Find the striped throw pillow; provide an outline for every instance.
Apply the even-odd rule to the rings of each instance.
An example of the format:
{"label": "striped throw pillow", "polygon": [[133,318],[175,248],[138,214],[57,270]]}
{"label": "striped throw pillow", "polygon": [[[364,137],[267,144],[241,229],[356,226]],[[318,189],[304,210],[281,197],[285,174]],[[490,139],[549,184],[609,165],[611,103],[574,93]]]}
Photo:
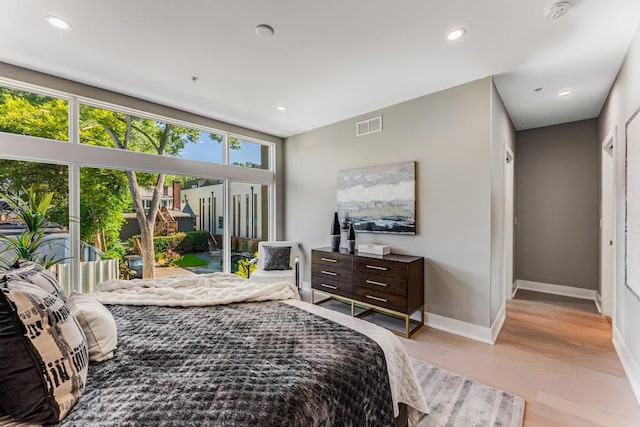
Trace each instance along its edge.
{"label": "striped throw pillow", "polygon": [[31,261],[22,260],[17,263],[18,268],[14,268],[1,274],[9,280],[19,280],[31,283],[56,296],[66,303],[66,295],[56,279],[53,275],[38,263]]}
{"label": "striped throw pillow", "polygon": [[62,299],[33,284],[5,276],[0,281],[0,410],[18,420],[47,424],[55,424],[62,420],[73,407],[85,388],[89,358],[86,339],[80,326]]}

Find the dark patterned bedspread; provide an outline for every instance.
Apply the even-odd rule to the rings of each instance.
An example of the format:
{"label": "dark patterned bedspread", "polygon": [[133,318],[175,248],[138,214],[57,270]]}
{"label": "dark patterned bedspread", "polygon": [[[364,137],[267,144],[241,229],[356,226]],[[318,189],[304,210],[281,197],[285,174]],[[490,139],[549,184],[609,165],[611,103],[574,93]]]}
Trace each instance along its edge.
{"label": "dark patterned bedspread", "polygon": [[392,400],[384,354],[373,340],[344,326],[280,302],[266,302],[207,307],[178,308],[149,306],[108,306],[118,324],[119,344],[115,359],[90,366],[87,389],[62,426],[130,425],[267,426],[389,426],[394,425]]}

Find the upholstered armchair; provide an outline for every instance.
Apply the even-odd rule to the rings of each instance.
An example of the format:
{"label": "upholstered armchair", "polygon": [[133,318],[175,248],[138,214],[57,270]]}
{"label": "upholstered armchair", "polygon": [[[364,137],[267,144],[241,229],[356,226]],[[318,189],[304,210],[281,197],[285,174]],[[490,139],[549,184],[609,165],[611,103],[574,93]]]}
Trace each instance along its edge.
{"label": "upholstered armchair", "polygon": [[257,269],[251,273],[249,279],[256,282],[263,283],[275,283],[285,281],[294,284],[299,288],[298,277],[298,246],[297,242],[289,241],[264,241],[258,243],[258,256],[250,261],[250,265],[257,264]]}

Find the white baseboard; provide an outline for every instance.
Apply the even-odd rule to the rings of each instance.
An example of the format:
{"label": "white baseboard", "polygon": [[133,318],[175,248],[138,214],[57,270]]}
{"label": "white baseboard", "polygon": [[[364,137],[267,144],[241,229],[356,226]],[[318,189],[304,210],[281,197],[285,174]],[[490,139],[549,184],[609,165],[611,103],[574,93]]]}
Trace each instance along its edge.
{"label": "white baseboard", "polygon": [[518,280],[514,280],[514,282],[512,284],[512,293],[511,298],[513,299],[515,296],[518,290]]}
{"label": "white baseboard", "polygon": [[506,304],[503,304],[496,317],[492,325],[491,330],[491,344],[495,344],[498,336],[503,326],[506,319]]}
{"label": "white baseboard", "polygon": [[613,339],[612,341],[625,372],[632,389],[639,404],[640,404],[640,367],[632,355],[617,327],[613,327]]}
{"label": "white baseboard", "polygon": [[594,300],[595,302],[596,295],[596,291],[592,290],[562,285],[551,284],[517,279],[517,289],[529,290],[534,291],[551,294],[566,296],[583,299]]}
{"label": "white baseboard", "polygon": [[600,293],[596,291],[596,294],[594,300],[596,307],[599,313],[602,314],[602,299]]}
{"label": "white baseboard", "polygon": [[492,327],[486,327],[427,312],[426,314],[425,324],[430,327],[436,329],[492,345],[496,342],[493,337],[495,329],[496,338],[500,330],[504,321],[504,305],[503,308],[496,318]]}

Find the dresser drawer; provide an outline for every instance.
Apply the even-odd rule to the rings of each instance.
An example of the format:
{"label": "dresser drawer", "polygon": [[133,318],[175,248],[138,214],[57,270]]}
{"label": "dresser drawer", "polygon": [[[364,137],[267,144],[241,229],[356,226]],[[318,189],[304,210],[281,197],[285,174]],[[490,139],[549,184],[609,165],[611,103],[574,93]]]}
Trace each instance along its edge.
{"label": "dresser drawer", "polygon": [[353,263],[351,255],[343,254],[336,252],[329,252],[312,250],[312,263],[335,267],[336,268],[353,269]]}
{"label": "dresser drawer", "polygon": [[364,257],[357,257],[355,260],[355,264],[354,269],[358,271],[405,279],[407,278],[407,264],[400,262],[374,258]]}
{"label": "dresser drawer", "polygon": [[350,283],[346,283],[331,279],[324,276],[312,275],[312,288],[317,290],[331,293],[349,298],[353,298],[352,290],[352,286]]}
{"label": "dresser drawer", "polygon": [[369,273],[358,271],[353,272],[353,282],[355,286],[391,293],[404,296],[407,296],[407,283],[406,279],[397,278],[388,276],[384,276],[376,273]]}
{"label": "dresser drawer", "polygon": [[331,265],[323,264],[318,264],[314,263],[312,266],[312,275],[342,282],[351,283],[352,277],[352,270],[340,268],[337,268]]}
{"label": "dresser drawer", "polygon": [[353,290],[354,298],[356,298],[362,302],[404,313],[406,313],[407,305],[407,300],[405,296],[398,295],[371,289],[360,287],[354,287]]}

